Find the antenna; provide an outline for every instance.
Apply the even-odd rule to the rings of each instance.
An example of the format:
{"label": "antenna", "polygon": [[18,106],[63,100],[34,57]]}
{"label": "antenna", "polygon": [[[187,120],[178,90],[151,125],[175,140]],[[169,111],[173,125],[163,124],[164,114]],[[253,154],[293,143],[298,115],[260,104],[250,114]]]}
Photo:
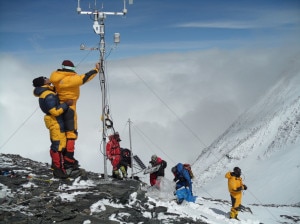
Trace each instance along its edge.
{"label": "antenna", "polygon": [[77,11],[79,14],[81,11],[80,4],[80,0],[78,0]]}
{"label": "antenna", "polygon": [[129,125],[129,140],[130,144],[131,158],[131,177],[133,180],[133,157],[132,148],[131,133],[131,122],[130,117],[128,121]]}
{"label": "antenna", "polygon": [[[77,9],[77,14],[88,15],[93,15],[93,28],[95,33],[100,36],[99,48],[88,48],[83,44],[80,45],[80,50],[100,50],[100,61],[101,67],[99,72],[102,95],[102,113],[101,117],[102,125],[102,140],[103,144],[104,166],[104,179],[108,179],[107,170],[106,145],[107,127],[104,120],[108,119],[109,113],[109,109],[106,113],[107,107],[107,95],[106,90],[105,67],[104,69],[105,61],[105,24],[104,22],[107,16],[123,16],[127,15],[126,0],[123,0],[124,5],[123,6],[123,12],[105,12],[96,9],[94,11],[82,11],[80,4],[80,0],[78,0]],[[117,44],[120,42],[120,33],[114,33],[114,43]],[[129,0],[129,4],[133,4],[133,0]],[[95,8],[96,8],[96,0],[95,1]],[[102,7],[103,10],[103,4]]]}

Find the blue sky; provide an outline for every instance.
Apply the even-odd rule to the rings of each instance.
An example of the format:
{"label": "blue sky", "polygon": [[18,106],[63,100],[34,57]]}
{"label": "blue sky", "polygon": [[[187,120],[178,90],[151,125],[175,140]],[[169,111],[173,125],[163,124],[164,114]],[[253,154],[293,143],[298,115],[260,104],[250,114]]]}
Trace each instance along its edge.
{"label": "blue sky", "polygon": [[[299,36],[300,2],[295,0],[239,1],[225,1],[219,0],[207,1],[191,0],[187,1],[167,0],[135,0],[133,5],[127,5],[128,12],[126,17],[116,16],[108,16],[105,21],[106,43],[107,53],[113,44],[113,33],[117,32],[121,34],[121,42],[116,50],[111,54],[109,59],[129,57],[140,55],[173,52],[182,52],[216,48],[237,48],[261,45],[271,47],[281,45],[293,40],[293,36]],[[1,38],[0,51],[40,62],[71,55],[79,60],[87,54],[79,51],[79,45],[83,43],[90,47],[99,46],[99,36],[94,33],[92,27],[93,22],[88,15],[78,15],[76,11],[77,5],[77,0],[54,0],[50,1],[42,0],[38,1],[4,0],[0,2],[0,30]],[[104,0],[97,1],[96,8],[103,11],[110,12],[121,11],[123,6],[122,0]],[[83,11],[93,11],[94,1],[81,0],[81,7]],[[92,52],[91,57],[97,56],[99,52]],[[88,9],[90,4],[93,9]]]}
{"label": "blue sky", "polygon": [[[216,0],[210,1],[192,0],[188,1],[166,0],[134,0],[134,5],[127,5],[128,13],[124,18],[120,16],[108,16],[105,22],[105,34],[107,58],[106,71],[110,111],[114,122],[115,129],[121,133],[123,147],[129,147],[128,130],[128,118],[133,122],[133,144],[135,152],[146,162],[154,153],[165,158],[171,165],[176,163],[178,158],[191,162],[238,118],[284,76],[298,72],[300,50],[300,1],[292,0],[248,1]],[[67,59],[73,61],[79,74],[89,71],[99,59],[99,51],[80,51],[80,44],[84,43],[88,47],[98,47],[99,37],[92,29],[93,22],[88,15],[77,15],[77,0],[0,0],[0,124],[0,152],[11,153],[18,153],[26,157],[48,161],[49,136],[43,122],[43,113],[38,109],[37,98],[32,95],[32,79],[40,75],[47,76],[60,67],[63,60]],[[81,87],[81,95],[77,105],[79,130],[76,152],[83,166],[95,172],[103,162],[98,149],[101,141],[101,92],[98,77]],[[103,0],[103,11],[113,12],[123,10],[123,0]],[[113,33],[121,33],[121,43],[114,49],[113,40]],[[83,11],[89,10],[89,1],[81,0],[81,7]],[[97,1],[97,9],[101,8],[102,2]]]}

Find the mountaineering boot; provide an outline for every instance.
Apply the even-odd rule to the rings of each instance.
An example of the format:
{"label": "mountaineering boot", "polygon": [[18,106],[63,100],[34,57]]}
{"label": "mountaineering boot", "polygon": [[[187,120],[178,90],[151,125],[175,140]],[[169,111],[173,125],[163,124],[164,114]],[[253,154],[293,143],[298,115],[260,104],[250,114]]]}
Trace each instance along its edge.
{"label": "mountaineering boot", "polygon": [[67,170],[66,168],[66,173],[68,177],[72,178],[76,178],[82,175],[82,170],[78,168],[79,169],[68,168]]}
{"label": "mountaineering boot", "polygon": [[75,140],[73,139],[67,139],[66,151],[65,149],[64,154],[64,165],[65,169],[68,169],[71,168],[75,170],[80,168],[78,167],[80,166],[78,162],[74,157],[75,144]]}
{"label": "mountaineering boot", "polygon": [[177,197],[176,201],[178,205],[183,204],[181,203],[185,200],[183,199],[178,199]]}
{"label": "mountaineering boot", "polygon": [[127,172],[125,167],[123,166],[120,167],[120,168],[123,178],[126,179],[127,177]]}
{"label": "mountaineering boot", "polygon": [[237,218],[238,212],[235,208],[231,208],[230,215],[230,219],[239,219]]}
{"label": "mountaineering boot", "polygon": [[88,180],[88,174],[85,170],[80,168],[75,170],[71,168],[72,169],[66,169],[66,174],[67,174],[69,178],[75,178],[80,177],[81,180]]}
{"label": "mountaineering boot", "polygon": [[70,159],[70,158],[67,154],[67,152],[64,156],[64,167],[67,169],[71,169],[69,168],[76,170],[77,168],[78,170],[80,166],[77,160],[74,160]]}
{"label": "mountaineering boot", "polygon": [[116,179],[122,180],[122,177],[120,175],[119,170],[114,170],[113,172],[113,176],[112,177]]}
{"label": "mountaineering boot", "polygon": [[66,173],[62,164],[63,164],[63,158],[61,152],[56,152],[50,149],[50,154],[52,161],[51,170],[52,168],[53,174],[53,175],[55,178],[64,179],[68,178],[68,175]]}

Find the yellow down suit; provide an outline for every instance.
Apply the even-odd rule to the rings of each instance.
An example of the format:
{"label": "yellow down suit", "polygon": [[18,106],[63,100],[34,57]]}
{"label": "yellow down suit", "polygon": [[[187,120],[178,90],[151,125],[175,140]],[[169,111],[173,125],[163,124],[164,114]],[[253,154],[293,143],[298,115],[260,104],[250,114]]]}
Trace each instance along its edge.
{"label": "yellow down suit", "polygon": [[70,99],[73,100],[73,104],[69,108],[63,116],[67,140],[66,152],[64,156],[65,164],[68,162],[72,164],[77,163],[78,165],[78,161],[74,159],[75,140],[77,139],[77,122],[76,103],[79,98],[80,94],[80,86],[86,83],[94,78],[98,72],[98,69],[96,68],[90,71],[85,74],[79,75],[73,70],[63,68],[53,72],[50,77],[50,81],[55,87],[59,97],[60,101],[63,102]]}
{"label": "yellow down suit", "polygon": [[59,97],[60,101],[63,102],[70,99],[73,100],[73,105],[70,106],[71,112],[68,111],[68,117],[64,117],[65,121],[65,127],[68,139],[77,139],[77,120],[76,107],[76,103],[79,98],[80,94],[80,86],[84,84],[94,78],[98,72],[96,68],[83,75],[79,75],[75,72],[67,69],[59,69],[51,74],[50,79],[51,82],[55,87]]}
{"label": "yellow down suit", "polygon": [[51,145],[50,149],[56,152],[62,152],[66,146],[66,138],[64,130],[64,125],[62,115],[68,108],[68,105],[65,103],[60,104],[59,100],[55,92],[53,87],[48,85],[43,85],[43,86],[35,88],[33,93],[37,97],[39,97],[39,105],[42,111],[45,113],[44,120],[46,126],[49,130],[50,134]]}
{"label": "yellow down suit", "polygon": [[227,172],[224,177],[228,179],[228,188],[231,198],[232,206],[230,214],[230,218],[237,218],[240,204],[241,206],[242,196],[242,190],[244,190],[244,185],[241,177],[236,177],[233,172]]}

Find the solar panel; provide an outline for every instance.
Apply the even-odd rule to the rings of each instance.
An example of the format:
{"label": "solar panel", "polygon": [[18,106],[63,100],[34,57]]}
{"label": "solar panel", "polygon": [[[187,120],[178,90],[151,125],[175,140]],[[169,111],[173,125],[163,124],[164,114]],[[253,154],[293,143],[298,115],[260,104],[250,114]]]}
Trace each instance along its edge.
{"label": "solar panel", "polygon": [[133,157],[136,162],[140,167],[142,169],[146,169],[146,166],[145,165],[137,155],[134,155]]}

